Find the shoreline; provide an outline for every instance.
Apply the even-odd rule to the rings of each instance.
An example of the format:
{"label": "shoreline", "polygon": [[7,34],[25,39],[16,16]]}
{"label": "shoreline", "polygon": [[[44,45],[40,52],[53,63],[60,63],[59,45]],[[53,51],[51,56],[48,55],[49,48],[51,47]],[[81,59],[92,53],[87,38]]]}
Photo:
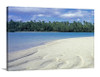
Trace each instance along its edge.
{"label": "shoreline", "polygon": [[62,69],[79,68],[93,68],[94,65],[92,64],[94,63],[93,56],[94,52],[93,47],[94,47],[93,43],[94,43],[93,41],[94,37],[92,36],[90,37],[79,37],[63,39],[55,40],[51,42],[46,43],[42,45],[34,47],[24,50],[8,53],[8,70],[29,70],[46,69]]}
{"label": "shoreline", "polygon": [[[23,34],[24,32],[29,32],[30,33],[30,32],[33,32],[34,33],[37,32],[38,34],[39,32],[48,32],[49,33],[50,32],[50,33],[53,32],[56,33],[56,32],[58,33],[57,31],[15,31],[15,32],[7,32],[7,33],[18,33],[18,32],[22,32]],[[94,33],[94,32],[77,32],[77,33]],[[76,33],[76,32],[70,32],[70,33]],[[63,33],[63,32],[60,32],[60,33]],[[67,32],[64,32],[64,33],[67,33]],[[68,33],[69,33],[69,32]]]}

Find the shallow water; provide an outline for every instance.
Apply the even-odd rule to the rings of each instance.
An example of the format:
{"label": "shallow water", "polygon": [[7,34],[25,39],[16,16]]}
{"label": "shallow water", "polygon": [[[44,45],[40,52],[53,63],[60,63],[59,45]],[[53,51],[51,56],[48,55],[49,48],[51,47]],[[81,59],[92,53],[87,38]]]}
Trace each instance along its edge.
{"label": "shallow water", "polygon": [[94,36],[94,33],[84,32],[8,32],[8,52],[12,52],[21,50],[29,48],[43,44],[47,42],[55,40],[68,38],[81,37],[87,37]]}

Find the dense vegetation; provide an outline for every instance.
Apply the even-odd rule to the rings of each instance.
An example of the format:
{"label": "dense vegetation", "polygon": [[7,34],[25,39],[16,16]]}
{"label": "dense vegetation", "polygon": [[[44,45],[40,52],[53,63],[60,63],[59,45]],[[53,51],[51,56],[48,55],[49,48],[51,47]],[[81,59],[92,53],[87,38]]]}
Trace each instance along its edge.
{"label": "dense vegetation", "polygon": [[36,22],[35,20],[33,21],[24,22],[20,21],[14,21],[12,20],[7,23],[8,24],[7,27],[8,27],[7,30],[8,32],[23,31],[50,31],[65,32],[94,32],[94,24],[93,24],[89,22],[84,21],[83,23],[74,21],[75,22],[69,23],[68,21],[64,22],[58,22],[57,21],[55,22],[56,21],[52,22],[48,21],[50,22],[40,21]]}

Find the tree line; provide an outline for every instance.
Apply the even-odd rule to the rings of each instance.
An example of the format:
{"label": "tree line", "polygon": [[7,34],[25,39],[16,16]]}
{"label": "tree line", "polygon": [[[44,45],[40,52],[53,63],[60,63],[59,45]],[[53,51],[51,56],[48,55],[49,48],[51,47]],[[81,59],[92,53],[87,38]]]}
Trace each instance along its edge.
{"label": "tree line", "polygon": [[36,32],[37,31],[42,31],[40,32],[45,31],[51,32],[49,31],[58,32],[94,32],[94,23],[86,22],[88,21],[78,22],[74,21],[71,23],[68,21],[64,22],[60,22],[56,21],[52,22],[48,21],[50,22],[40,21],[38,21],[38,22],[34,20],[35,21],[31,21],[33,20],[25,22],[19,21],[15,21],[11,20],[7,22],[7,31],[9,32],[24,31],[32,31]]}

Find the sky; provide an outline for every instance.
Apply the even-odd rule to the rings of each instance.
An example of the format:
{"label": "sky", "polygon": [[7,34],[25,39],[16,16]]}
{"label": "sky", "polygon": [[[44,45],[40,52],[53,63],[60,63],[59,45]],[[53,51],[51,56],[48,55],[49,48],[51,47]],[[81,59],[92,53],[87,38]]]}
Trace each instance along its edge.
{"label": "sky", "polygon": [[61,8],[46,8],[32,7],[8,7],[8,21],[12,20],[11,19],[15,21],[21,21],[26,22],[31,20],[40,21],[38,20],[43,21],[47,21],[45,22],[52,21],[50,22],[57,21],[61,22],[63,21],[67,21],[71,22],[76,21],[82,22],[85,21],[89,22],[94,23],[94,10],[92,9],[75,9]]}

